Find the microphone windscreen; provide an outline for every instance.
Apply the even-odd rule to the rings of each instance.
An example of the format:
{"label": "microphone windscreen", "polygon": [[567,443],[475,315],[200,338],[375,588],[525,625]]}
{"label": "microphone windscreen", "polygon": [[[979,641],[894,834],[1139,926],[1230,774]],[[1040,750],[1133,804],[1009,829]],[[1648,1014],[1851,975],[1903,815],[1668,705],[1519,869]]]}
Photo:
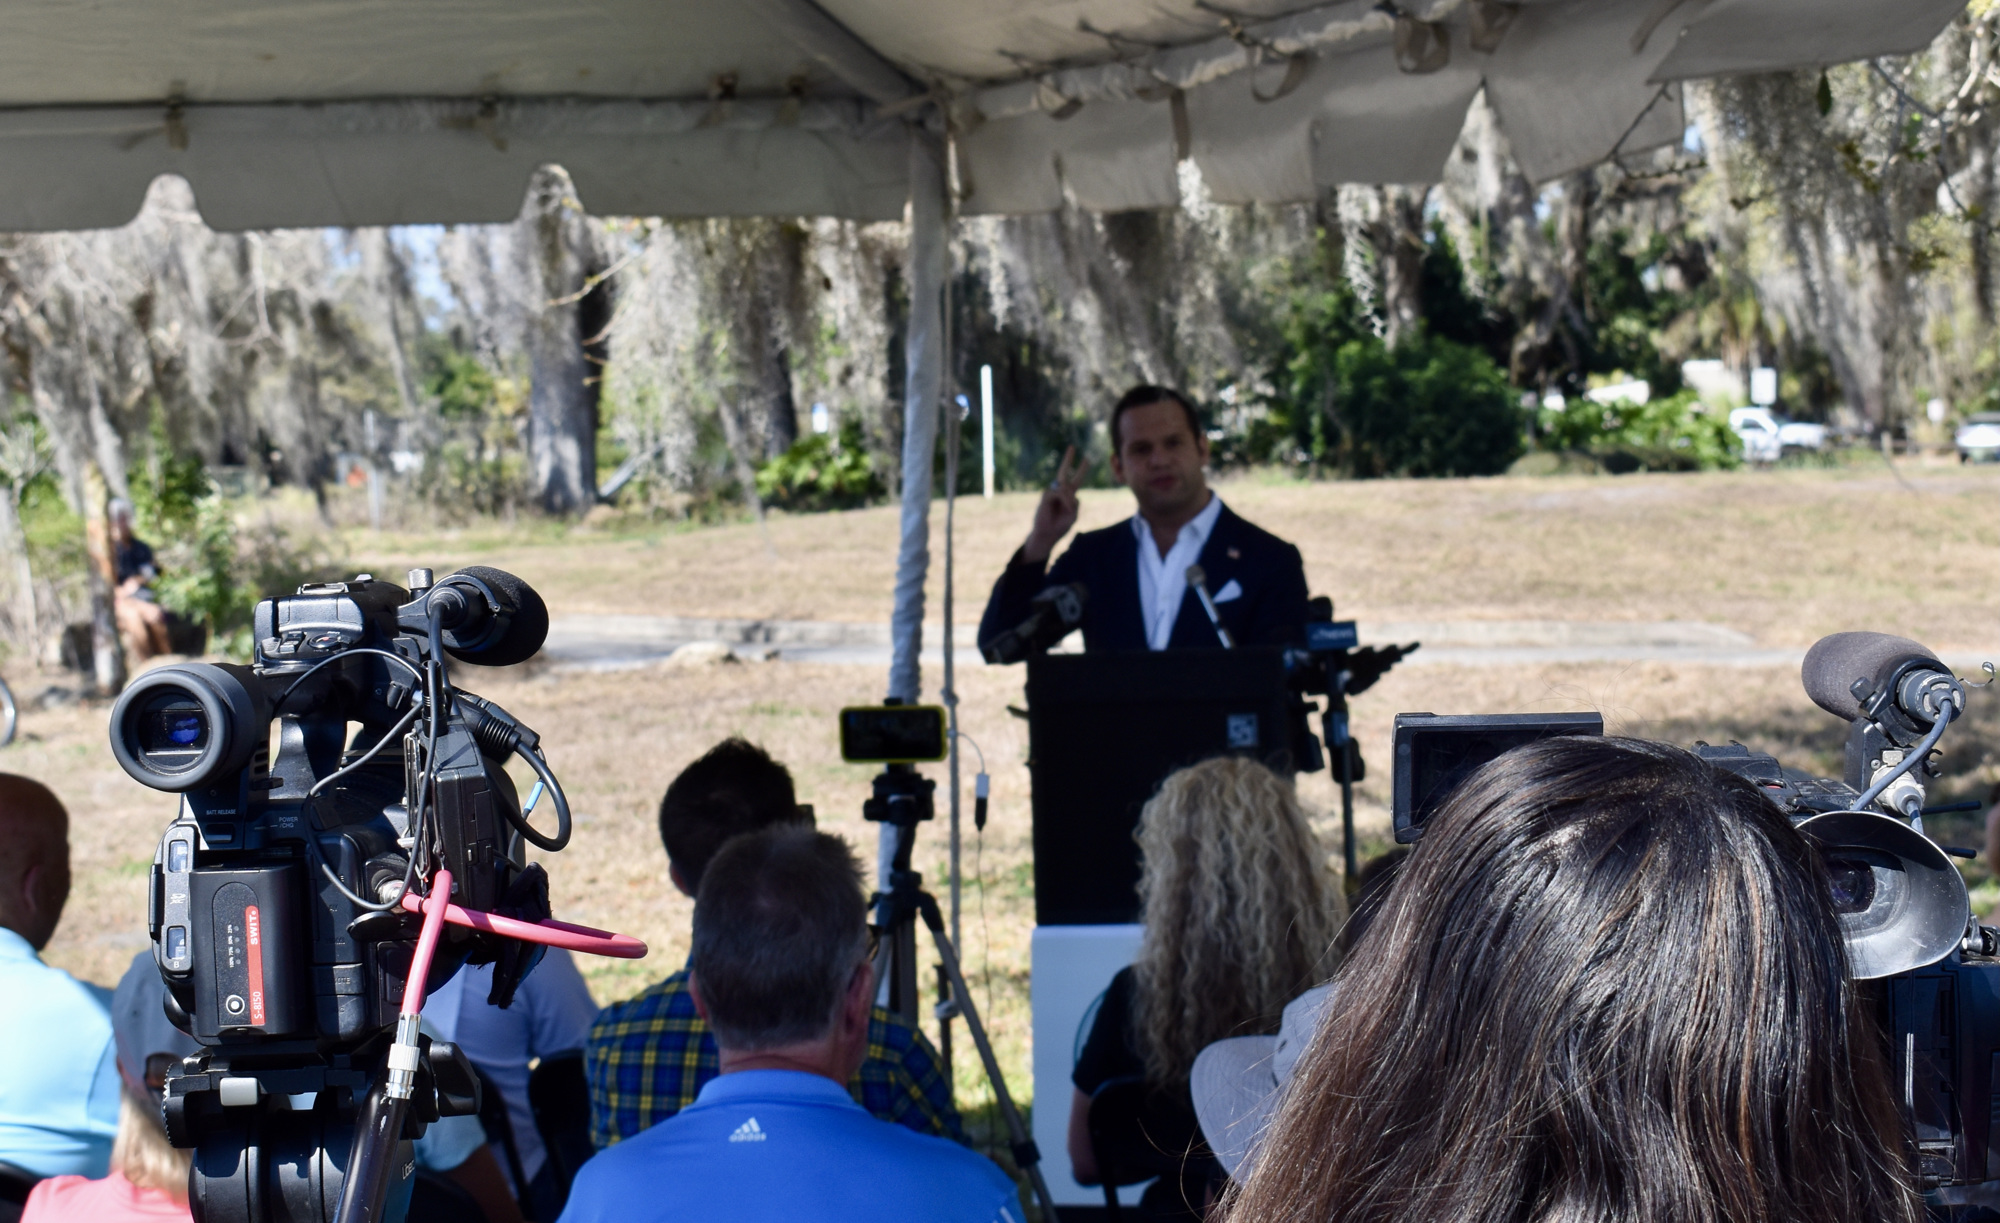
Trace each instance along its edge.
{"label": "microphone windscreen", "polygon": [[1848,722],[1861,716],[1861,708],[1851,689],[1856,680],[1874,680],[1888,666],[1913,656],[1937,661],[1933,653],[1915,640],[1877,632],[1843,632],[1823,637],[1808,651],[1802,667],[1801,680],[1808,696],[1822,709]]}
{"label": "microphone windscreen", "polygon": [[485,583],[496,595],[509,618],[508,630],[497,642],[476,652],[451,651],[456,658],[483,666],[510,666],[526,661],[541,649],[550,625],[545,603],[532,586],[511,573],[485,566],[469,566],[457,572]]}

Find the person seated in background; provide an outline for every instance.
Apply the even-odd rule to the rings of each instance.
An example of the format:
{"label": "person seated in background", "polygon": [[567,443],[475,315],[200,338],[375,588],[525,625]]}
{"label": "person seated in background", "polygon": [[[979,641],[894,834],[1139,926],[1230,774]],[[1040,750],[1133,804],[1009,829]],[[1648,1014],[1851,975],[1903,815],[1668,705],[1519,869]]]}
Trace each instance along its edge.
{"label": "person seated in background", "polygon": [[121,1090],[109,1008],[110,994],[42,961],[39,954],[55,933],[70,891],[68,813],[48,787],[24,777],[0,773],[0,1160],[26,1174],[24,1180],[70,1174],[99,1177],[106,1174],[119,1119]]}
{"label": "person seated in background", "polygon": [[156,601],[149,584],[160,576],[151,547],[134,534],[133,505],[121,498],[111,501],[108,514],[114,574],[114,615],[128,655],[135,663],[172,652],[167,611]]}
{"label": "person seated in background", "polygon": [[[493,979],[493,965],[464,965],[452,979],[426,999],[425,1018],[444,1039],[455,1042],[503,1098],[512,1140],[527,1193],[522,1205],[530,1217],[547,1222],[559,1213],[560,1187],[537,1128],[529,1097],[530,1061],[583,1048],[598,1009],[569,952],[552,948],[520,983],[508,1008],[499,1008],[488,1001]],[[507,1153],[496,1143],[490,1146],[500,1168],[510,1172]]]}
{"label": "person seated in background", "polygon": [[1203,1148],[1188,1086],[1190,1069],[1202,1047],[1223,1037],[1276,1031],[1287,1002],[1331,975],[1338,963],[1334,945],[1343,910],[1340,886],[1289,782],[1256,761],[1226,756],[1206,761],[1170,775],[1142,812],[1137,834],[1143,862],[1139,887],[1145,932],[1136,962],[1112,978],[1074,1070],[1067,1147],[1074,1175],[1081,1184],[1096,1184],[1100,1175],[1087,1124],[1093,1095],[1109,1081],[1139,1077],[1150,1091],[1144,1126],[1157,1150],[1190,1152],[1177,1182],[1164,1176],[1148,1189],[1141,1205],[1154,1218],[1199,1218],[1223,1177]]}
{"label": "person seated in background", "polygon": [[942,1223],[1022,1223],[1016,1186],[993,1163],[955,1143],[869,1116],[846,1088],[870,1052],[874,989],[873,946],[859,864],[843,840],[802,826],[781,826],[733,839],[707,865],[695,904],[689,990],[720,1051],[720,1074],[702,1087],[696,1100],[667,1120],[595,1156],[578,1174],[561,1223],[636,1223],[669,1219],[691,1223],[874,1223],[890,1218]]}
{"label": "person seated in background", "polygon": [[[593,1144],[601,1150],[635,1135],[691,1105],[705,1084],[719,1073],[719,1052],[713,1036],[697,1011],[685,968],[631,999],[605,1007],[593,1025],[584,1054],[590,1088]],[[659,809],[659,829],[668,856],[670,881],[683,895],[696,896],[711,858],[732,838],[779,825],[811,827],[811,811],[798,805],[790,773],[756,745],[732,737],[690,765],[669,785]],[[870,1011],[868,1051],[849,1086],[858,1102],[872,1114],[922,1132],[963,1140],[962,1128],[935,1050],[923,1033],[878,1006]]]}
{"label": "person seated in background", "polygon": [[1223,1216],[1230,1221],[1331,1219],[1349,1223],[1598,1220],[1650,1223],[1725,1220],[1777,1223],[1915,1223],[1922,1215],[1892,1090],[1863,1029],[1833,899],[1820,856],[1753,784],[1665,744],[1596,736],[1548,739],[1513,750],[1475,772],[1429,821],[1369,932],[1357,945]]}
{"label": "person seated in background", "polygon": [[123,1223],[141,1220],[189,1220],[188,1185],[192,1151],[175,1149],[168,1140],[161,1115],[167,1066],[199,1050],[196,1041],[170,1024],[163,1010],[164,987],[151,950],[138,952],[113,994],[111,1008],[116,1064],[121,1083],[120,1106],[109,1174],[99,1180],[70,1174],[37,1183],[22,1214],[22,1223]]}

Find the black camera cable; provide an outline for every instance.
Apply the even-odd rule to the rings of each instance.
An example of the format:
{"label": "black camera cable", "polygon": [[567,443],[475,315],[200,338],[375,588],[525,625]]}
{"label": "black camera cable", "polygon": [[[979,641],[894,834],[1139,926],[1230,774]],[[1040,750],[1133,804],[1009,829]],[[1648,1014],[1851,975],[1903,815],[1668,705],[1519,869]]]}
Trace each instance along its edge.
{"label": "black camera cable", "polygon": [[325,667],[337,662],[361,655],[378,656],[399,664],[409,671],[413,679],[422,682],[424,673],[406,658],[394,652],[372,647],[345,649],[313,664],[293,679],[272,705],[272,715],[276,716],[303,682]]}
{"label": "black camera cable", "polygon": [[528,842],[546,851],[559,851],[568,845],[572,830],[572,818],[565,794],[539,750],[539,735],[495,703],[470,693],[454,693],[459,709],[476,739],[489,751],[500,756],[516,754],[533,769],[555,804],[558,826],[553,837],[540,833],[529,824],[525,815],[506,805],[499,806],[503,817]]}
{"label": "black camera cable", "polygon": [[1856,811],[1865,811],[1897,780],[1928,758],[1953,720],[1954,707],[1947,701],[1940,704],[1934,725],[1917,747],[1905,754],[1901,762],[1874,782],[1854,803]]}

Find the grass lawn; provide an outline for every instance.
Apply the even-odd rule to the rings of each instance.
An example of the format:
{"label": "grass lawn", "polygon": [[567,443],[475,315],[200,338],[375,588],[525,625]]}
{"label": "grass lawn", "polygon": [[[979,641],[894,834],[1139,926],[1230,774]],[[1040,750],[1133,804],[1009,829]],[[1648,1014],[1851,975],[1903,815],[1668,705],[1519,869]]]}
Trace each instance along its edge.
{"label": "grass lawn", "polygon": [[[1697,474],[1304,483],[1242,477],[1219,486],[1231,508],[1301,547],[1312,591],[1333,596],[1339,616],[1370,621],[1478,619],[1691,620],[1727,624],[1770,646],[1804,646],[1827,632],[1863,626],[1914,636],[1940,649],[1972,649],[2000,642],[2000,467],[1915,466],[1905,460],[1900,477],[1882,465]],[[340,548],[360,564],[388,577],[415,565],[489,564],[519,572],[548,596],[553,613],[630,613],[887,622],[899,513],[884,507],[696,529],[611,520],[595,527],[346,533]],[[957,512],[958,622],[976,622],[990,583],[1027,531],[1035,495],[961,498]],[[1097,489],[1083,493],[1082,530],[1108,526],[1131,514],[1129,493]],[[933,561],[926,614],[939,618],[944,508],[932,515]]]}

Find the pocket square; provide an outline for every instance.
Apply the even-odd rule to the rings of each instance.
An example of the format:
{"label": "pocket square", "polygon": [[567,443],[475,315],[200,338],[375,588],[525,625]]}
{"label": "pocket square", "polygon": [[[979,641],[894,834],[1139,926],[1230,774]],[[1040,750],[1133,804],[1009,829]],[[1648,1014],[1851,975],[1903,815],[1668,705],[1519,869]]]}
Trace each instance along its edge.
{"label": "pocket square", "polygon": [[1220,588],[1212,597],[1212,601],[1218,604],[1240,598],[1243,594],[1242,588],[1237,580],[1231,579]]}

